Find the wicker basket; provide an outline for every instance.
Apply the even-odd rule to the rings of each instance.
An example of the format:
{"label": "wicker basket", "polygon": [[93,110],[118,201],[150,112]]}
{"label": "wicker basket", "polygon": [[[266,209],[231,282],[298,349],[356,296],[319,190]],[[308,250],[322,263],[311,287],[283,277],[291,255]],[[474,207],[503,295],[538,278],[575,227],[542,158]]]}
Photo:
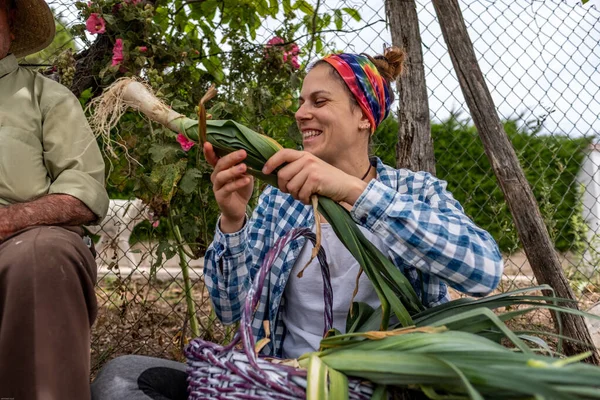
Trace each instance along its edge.
{"label": "wicker basket", "polygon": [[[233,400],[302,399],[306,398],[307,375],[306,370],[270,361],[274,359],[260,357],[254,352],[255,342],[251,329],[252,318],[260,297],[266,276],[281,250],[291,241],[303,235],[315,245],[316,237],[309,229],[304,228],[294,230],[277,241],[266,257],[248,293],[242,312],[239,330],[230,344],[223,346],[196,338],[186,347],[185,354],[188,360],[188,391],[190,400],[211,399]],[[324,251],[320,249],[318,256],[324,282],[325,320],[325,333],[331,328],[333,319],[332,308],[332,292],[329,271]],[[349,399],[370,399],[373,389],[371,383],[349,378]],[[236,349],[240,343],[243,350]]]}

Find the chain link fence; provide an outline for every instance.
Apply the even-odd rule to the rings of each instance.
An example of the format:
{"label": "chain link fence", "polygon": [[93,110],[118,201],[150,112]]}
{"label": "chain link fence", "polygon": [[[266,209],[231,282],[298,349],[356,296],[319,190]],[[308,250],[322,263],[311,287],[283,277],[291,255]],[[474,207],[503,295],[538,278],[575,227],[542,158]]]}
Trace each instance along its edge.
{"label": "chain link fence", "polygon": [[[501,119],[507,122],[507,129],[535,193],[574,290],[585,309],[600,299],[600,146],[595,145],[600,129],[600,68],[600,11],[575,1],[501,0],[462,0],[461,7],[476,53]],[[100,313],[94,329],[92,349],[94,370],[118,354],[137,353],[178,359],[188,335],[183,285],[177,256],[167,261],[156,258],[157,242],[148,209],[137,199],[111,201],[109,215],[100,228],[91,228],[97,239],[99,272],[98,295]],[[493,234],[505,253],[505,275],[500,289],[504,291],[533,284],[535,280],[525,256],[516,244],[516,233],[478,138],[468,118],[469,113],[453,70],[431,1],[417,0],[418,7],[438,175],[449,182],[449,188],[461,202],[470,216],[481,226],[494,226]],[[330,51],[381,53],[391,42],[383,0],[308,1],[320,14],[344,7],[354,8],[360,15],[360,21],[346,20],[340,31],[326,33],[325,48]],[[66,48],[80,51],[91,44],[74,40],[67,31],[80,21],[74,4],[63,0],[50,0],[59,28],[58,38],[50,48],[21,62],[34,65],[52,65],[54,57]],[[201,278],[202,259],[192,261],[195,300],[204,337],[216,341],[224,340],[232,332],[220,325],[212,312]],[[264,22],[255,40],[257,44],[265,44],[282,22],[273,17]],[[296,40],[301,48],[306,49],[308,34]],[[375,155],[389,145],[376,140]],[[315,54],[302,53],[304,64],[313,61]]]}

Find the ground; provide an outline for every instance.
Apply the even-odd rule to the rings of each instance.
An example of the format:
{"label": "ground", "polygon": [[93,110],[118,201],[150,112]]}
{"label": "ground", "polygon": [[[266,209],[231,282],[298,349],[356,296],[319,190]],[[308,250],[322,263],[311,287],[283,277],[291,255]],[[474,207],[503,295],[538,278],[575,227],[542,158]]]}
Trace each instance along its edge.
{"label": "ground", "polygon": [[[93,329],[92,346],[92,376],[107,361],[119,355],[128,354],[139,354],[184,361],[182,348],[192,336],[186,317],[186,304],[182,279],[154,280],[150,281],[144,276],[121,278],[117,275],[111,274],[102,277],[97,288],[99,310],[97,319]],[[211,311],[210,301],[202,280],[198,273],[193,273],[193,293],[199,319],[201,335],[204,339],[219,343],[230,340],[234,329],[223,327]],[[506,275],[499,287],[500,292],[533,285],[535,281],[521,255],[507,261]],[[513,323],[512,328],[538,330],[552,327],[550,315],[546,312],[537,312]],[[576,291],[581,301],[581,308],[586,309],[600,301],[600,288],[593,284],[583,285],[583,290]],[[161,279],[169,279],[169,274],[162,273]]]}
{"label": "ground", "polygon": [[[149,284],[147,280],[139,279],[121,281],[117,279],[104,279],[97,289],[97,295],[99,308],[97,319],[92,331],[92,375],[106,362],[119,355],[128,354],[139,354],[184,361],[182,349],[191,335],[186,316],[186,305],[182,280],[164,281],[155,281]],[[211,313],[210,303],[202,281],[198,280],[194,282],[193,293],[203,337],[214,342],[223,342],[226,331]]]}

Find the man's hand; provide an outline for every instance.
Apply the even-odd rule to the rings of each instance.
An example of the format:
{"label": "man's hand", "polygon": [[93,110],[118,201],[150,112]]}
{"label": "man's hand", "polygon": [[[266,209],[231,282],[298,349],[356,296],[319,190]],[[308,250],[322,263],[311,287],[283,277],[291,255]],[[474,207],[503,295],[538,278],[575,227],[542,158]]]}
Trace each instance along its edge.
{"label": "man's hand", "polygon": [[23,203],[19,203],[4,207],[0,207],[0,242],[9,236],[28,227],[43,225],[72,226],[81,225],[93,222],[97,218],[89,208],[82,202],[78,199],[72,196],[64,194],[53,194],[44,196],[33,201]]}

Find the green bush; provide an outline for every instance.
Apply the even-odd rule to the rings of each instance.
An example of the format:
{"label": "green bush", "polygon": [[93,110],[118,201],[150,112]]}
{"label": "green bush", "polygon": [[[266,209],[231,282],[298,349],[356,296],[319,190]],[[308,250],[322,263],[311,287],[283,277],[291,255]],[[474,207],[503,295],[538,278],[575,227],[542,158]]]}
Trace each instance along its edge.
{"label": "green bush", "polygon": [[[577,250],[585,236],[584,225],[580,223],[582,205],[579,199],[579,186],[575,180],[584,156],[584,150],[590,142],[590,138],[573,138],[559,134],[550,135],[540,134],[539,128],[520,127],[516,121],[506,121],[504,127],[512,143],[528,181],[532,186],[537,201],[556,248],[560,251]],[[515,227],[498,183],[494,175],[475,127],[467,121],[460,121],[455,115],[443,122],[431,126],[438,178],[448,181],[448,189],[463,206],[467,214],[480,226],[489,231],[498,242],[502,251],[511,253],[520,247]],[[390,117],[376,134],[374,152],[389,164],[395,165],[395,150],[398,122]]]}

